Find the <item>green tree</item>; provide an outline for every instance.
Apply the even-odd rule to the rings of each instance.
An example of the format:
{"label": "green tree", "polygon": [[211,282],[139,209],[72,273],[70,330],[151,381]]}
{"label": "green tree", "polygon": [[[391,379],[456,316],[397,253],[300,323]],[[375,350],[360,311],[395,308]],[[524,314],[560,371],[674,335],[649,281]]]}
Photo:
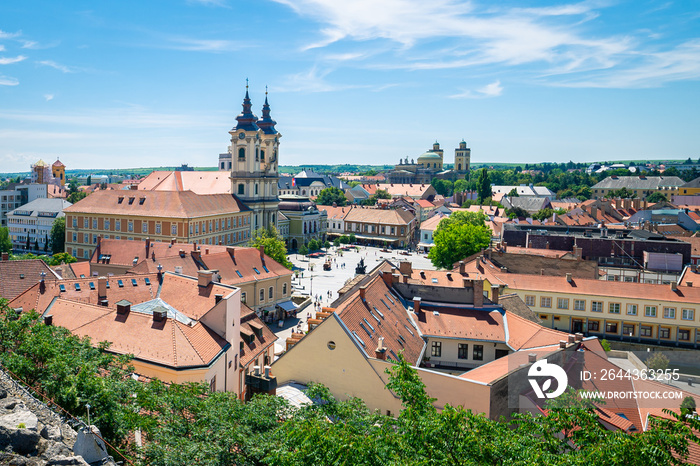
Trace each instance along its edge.
{"label": "green tree", "polygon": [[492,197],[492,192],[490,179],[486,168],[482,168],[480,172],[477,184],[477,192],[480,203],[483,203],[485,199]]}
{"label": "green tree", "polygon": [[691,396],[686,396],[681,403],[680,408],[681,414],[686,415],[691,415],[695,412],[696,408],[696,404],[695,399]]}
{"label": "green tree", "polygon": [[669,201],[666,195],[660,192],[655,192],[651,194],[645,199],[650,203],[654,203],[665,202]]}
{"label": "green tree", "polygon": [[60,217],[53,222],[50,234],[50,243],[51,249],[53,254],[64,252],[65,246],[65,217]]}
{"label": "green tree", "polygon": [[320,191],[318,196],[315,202],[320,205],[333,205],[334,203],[338,206],[345,206],[347,201],[344,193],[341,189],[334,187],[330,187],[324,189]]}
{"label": "green tree", "polygon": [[446,218],[441,220],[433,236],[434,245],[428,256],[434,266],[438,268],[451,269],[454,263],[488,247],[490,243],[492,231],[485,224],[487,217],[483,212],[476,213],[472,212],[456,212]]}
{"label": "green tree", "polygon": [[333,242],[333,245],[337,247],[340,246],[341,243],[340,238],[335,238]]}
{"label": "green tree", "polygon": [[[68,264],[73,263],[78,261],[74,256],[64,252],[60,252],[55,254],[49,258],[47,257],[47,261],[48,265],[53,266],[64,264],[62,263]],[[47,256],[39,256],[42,259]]]}
{"label": "green tree", "polygon": [[665,371],[668,367],[670,362],[668,357],[661,352],[654,352],[650,357],[646,359],[645,363],[649,369]]}
{"label": "green tree", "polygon": [[83,191],[74,191],[76,192],[72,192],[68,195],[66,200],[72,204],[74,204],[88,196],[87,192]]}
{"label": "green tree", "polygon": [[512,188],[509,192],[507,196],[510,197],[519,197],[519,194],[517,188]]}
{"label": "green tree", "polygon": [[339,242],[343,244],[348,244],[352,241],[350,241],[350,237],[346,235],[343,235],[339,238]]}
{"label": "green tree", "polygon": [[9,231],[7,227],[0,227],[0,252],[12,253],[12,243],[9,235]]}
{"label": "green tree", "polygon": [[635,196],[634,192],[630,190],[629,190],[625,187],[616,190],[612,190],[608,193],[607,197],[611,199],[614,198],[634,198]]}
{"label": "green tree", "polygon": [[353,244],[356,243],[356,237],[354,233],[350,233],[350,235],[348,237],[349,243]]}
{"label": "green tree", "polygon": [[390,199],[392,198],[388,191],[380,189],[377,189],[375,193],[367,199],[364,200],[360,203],[363,205],[369,205],[369,206],[377,204],[378,199]]}
{"label": "green tree", "polygon": [[305,256],[309,253],[309,249],[306,244],[302,244],[298,249],[298,253],[304,256]]}
{"label": "green tree", "polygon": [[287,250],[284,241],[274,226],[271,225],[266,228],[259,229],[255,231],[249,243],[250,247],[258,247],[263,246],[265,254],[288,269],[292,268],[292,264],[287,257]]}
{"label": "green tree", "polygon": [[309,251],[318,251],[320,248],[320,243],[319,241],[315,239],[311,239],[308,243],[308,247]]}
{"label": "green tree", "polygon": [[519,207],[513,207],[513,208],[505,210],[505,214],[511,219],[520,218],[527,218],[531,215],[528,212],[523,209]]}
{"label": "green tree", "polygon": [[91,175],[88,175],[86,182],[87,187],[92,185],[91,180]]}

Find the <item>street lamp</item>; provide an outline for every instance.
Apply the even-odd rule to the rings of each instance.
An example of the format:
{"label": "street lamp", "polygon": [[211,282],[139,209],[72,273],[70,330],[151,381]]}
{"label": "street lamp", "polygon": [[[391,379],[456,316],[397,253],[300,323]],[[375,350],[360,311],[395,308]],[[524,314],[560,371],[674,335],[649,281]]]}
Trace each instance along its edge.
{"label": "street lamp", "polygon": [[88,404],[86,404],[87,413],[88,421],[88,428],[91,425],[90,420],[90,410],[91,406],[88,402]]}
{"label": "street lamp", "polygon": [[311,273],[310,280],[310,294],[313,302],[313,276]]}

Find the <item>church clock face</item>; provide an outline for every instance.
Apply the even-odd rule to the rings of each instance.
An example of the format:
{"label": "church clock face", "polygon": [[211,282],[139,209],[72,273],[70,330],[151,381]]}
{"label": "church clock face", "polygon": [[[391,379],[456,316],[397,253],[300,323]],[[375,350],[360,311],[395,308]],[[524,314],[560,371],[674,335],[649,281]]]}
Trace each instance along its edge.
{"label": "church clock face", "polygon": [[245,138],[245,133],[241,132],[238,136],[241,140]]}

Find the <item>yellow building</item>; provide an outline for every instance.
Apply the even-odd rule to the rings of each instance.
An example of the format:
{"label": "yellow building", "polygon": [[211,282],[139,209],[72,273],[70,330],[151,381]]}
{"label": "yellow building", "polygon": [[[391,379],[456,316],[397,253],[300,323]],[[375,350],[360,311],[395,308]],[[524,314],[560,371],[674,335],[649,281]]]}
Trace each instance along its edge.
{"label": "yellow building", "polygon": [[683,195],[696,195],[700,194],[700,177],[692,180],[684,184],[678,188],[678,193],[676,194]]}
{"label": "yellow building", "polygon": [[215,245],[235,245],[248,243],[251,233],[251,211],[241,203],[239,199],[230,194],[198,195],[190,191],[127,191],[97,191],[65,210],[66,218],[66,232],[65,247],[67,252],[80,259],[89,259],[100,237],[110,239],[142,239],[149,238],[153,241],[170,241],[174,239],[180,243],[191,243]]}
{"label": "yellow building", "polygon": [[681,284],[662,285],[575,278],[568,274],[562,277],[521,274],[503,272],[485,258],[468,263],[465,270],[468,274],[479,273],[491,286],[504,292],[515,292],[541,319],[544,326],[573,333],[579,332],[611,339],[652,344],[669,344],[694,348],[700,340],[700,286],[700,275],[687,270],[681,279]]}

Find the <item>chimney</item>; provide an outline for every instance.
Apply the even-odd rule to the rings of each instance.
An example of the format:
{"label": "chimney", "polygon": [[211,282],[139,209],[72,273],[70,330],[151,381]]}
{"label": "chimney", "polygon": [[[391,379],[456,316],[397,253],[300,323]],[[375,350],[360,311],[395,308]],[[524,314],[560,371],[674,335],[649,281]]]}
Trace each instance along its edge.
{"label": "chimney", "polygon": [[503,273],[507,273],[508,270],[507,267],[504,266],[500,268],[501,272]]}
{"label": "chimney", "polygon": [[167,310],[160,308],[162,309],[157,309],[153,311],[153,321],[156,322],[162,322],[166,320],[167,316]]}
{"label": "chimney", "polygon": [[196,241],[193,241],[193,251],[196,251],[197,249],[197,245]]}
{"label": "chimney", "polygon": [[106,290],[107,282],[107,278],[103,276],[99,277],[98,278],[98,297],[99,299],[106,298],[107,294]]}
{"label": "chimney", "polygon": [[131,303],[126,300],[122,300],[116,303],[117,309],[117,314],[122,315],[124,315],[130,312]]}
{"label": "chimney", "polygon": [[529,353],[528,356],[528,363],[535,363],[537,359],[537,357],[536,353]]}
{"label": "chimney", "polygon": [[677,291],[677,283],[675,282],[671,282],[670,285],[671,290],[673,291]]}
{"label": "chimney", "polygon": [[578,259],[581,260],[582,258],[582,248],[580,247],[574,246],[572,251],[574,256]]}
{"label": "chimney", "polygon": [[540,275],[543,276],[545,275],[545,270],[546,269],[542,268],[540,270]]}
{"label": "chimney", "polygon": [[198,273],[198,285],[201,287],[206,287],[208,286],[212,283],[213,279],[212,281],[213,272],[208,270],[199,270]]}
{"label": "chimney", "polygon": [[44,323],[45,325],[50,326],[52,325],[52,321],[53,317],[51,314],[48,314],[43,317]]}
{"label": "chimney", "polygon": [[264,246],[259,246],[259,251],[261,260],[264,260]]}
{"label": "chimney", "polygon": [[568,283],[572,283],[573,279],[572,277],[572,273],[566,273],[566,279]]}
{"label": "chimney", "polygon": [[401,275],[403,284],[407,284],[408,282],[408,280],[409,276],[407,275]]}
{"label": "chimney", "polygon": [[575,335],[571,334],[569,334],[568,337],[568,342],[569,344],[573,344],[575,341]]}
{"label": "chimney", "polygon": [[481,280],[473,280],[474,303],[474,308],[483,308],[483,286],[484,282]]}
{"label": "chimney", "polygon": [[386,286],[390,288],[392,285],[392,275],[388,272],[381,272],[380,270],[380,274]]}
{"label": "chimney", "polygon": [[559,343],[559,347],[563,349],[564,347],[565,349],[567,345],[567,341],[565,340],[560,340]]}
{"label": "chimney", "polygon": [[491,288],[491,301],[495,304],[499,304],[499,291],[500,287],[497,285],[492,285]]}
{"label": "chimney", "polygon": [[399,270],[402,275],[408,275],[410,276],[412,272],[412,267],[411,262],[406,261],[402,261],[399,265]]}
{"label": "chimney", "polygon": [[145,240],[146,256],[147,258],[149,254],[150,246],[151,242],[149,237],[148,236]]}
{"label": "chimney", "polygon": [[8,261],[9,259],[9,254],[7,252],[3,252],[2,255],[2,261]]}
{"label": "chimney", "polygon": [[154,249],[151,253],[151,258],[154,263],[155,261],[155,251]]}
{"label": "chimney", "polygon": [[170,244],[171,246],[175,244],[176,240],[176,238],[171,238]]}
{"label": "chimney", "polygon": [[361,286],[359,289],[361,300],[364,301],[366,300],[366,284],[365,286]]}
{"label": "chimney", "polygon": [[383,337],[379,337],[378,341],[378,345],[376,349],[375,350],[375,357],[378,359],[382,360],[386,360],[386,348],[384,345],[384,339]]}
{"label": "chimney", "polygon": [[459,272],[460,274],[464,274],[466,270],[466,264],[464,260],[463,260],[459,262]]}
{"label": "chimney", "polygon": [[256,376],[259,376],[260,374],[260,367],[259,365],[255,365],[253,368],[254,370],[253,374]]}
{"label": "chimney", "polygon": [[400,277],[401,276],[397,273],[392,273],[391,277],[392,279],[392,283],[399,283]]}
{"label": "chimney", "polygon": [[503,252],[507,252],[507,242],[502,242],[502,248]]}
{"label": "chimney", "polygon": [[267,365],[265,365],[264,368],[264,376],[267,380],[268,379],[271,377],[271,366]]}
{"label": "chimney", "polygon": [[209,253],[209,248],[205,248],[205,255],[208,255]]}
{"label": "chimney", "polygon": [[578,342],[582,341],[583,339],[583,334],[581,333],[576,333],[575,336],[575,341]]}
{"label": "chimney", "polygon": [[223,298],[223,294],[215,294],[215,303],[219,303]]}
{"label": "chimney", "polygon": [[419,315],[421,311],[421,298],[419,297],[414,297],[413,300],[413,308],[416,315]]}

